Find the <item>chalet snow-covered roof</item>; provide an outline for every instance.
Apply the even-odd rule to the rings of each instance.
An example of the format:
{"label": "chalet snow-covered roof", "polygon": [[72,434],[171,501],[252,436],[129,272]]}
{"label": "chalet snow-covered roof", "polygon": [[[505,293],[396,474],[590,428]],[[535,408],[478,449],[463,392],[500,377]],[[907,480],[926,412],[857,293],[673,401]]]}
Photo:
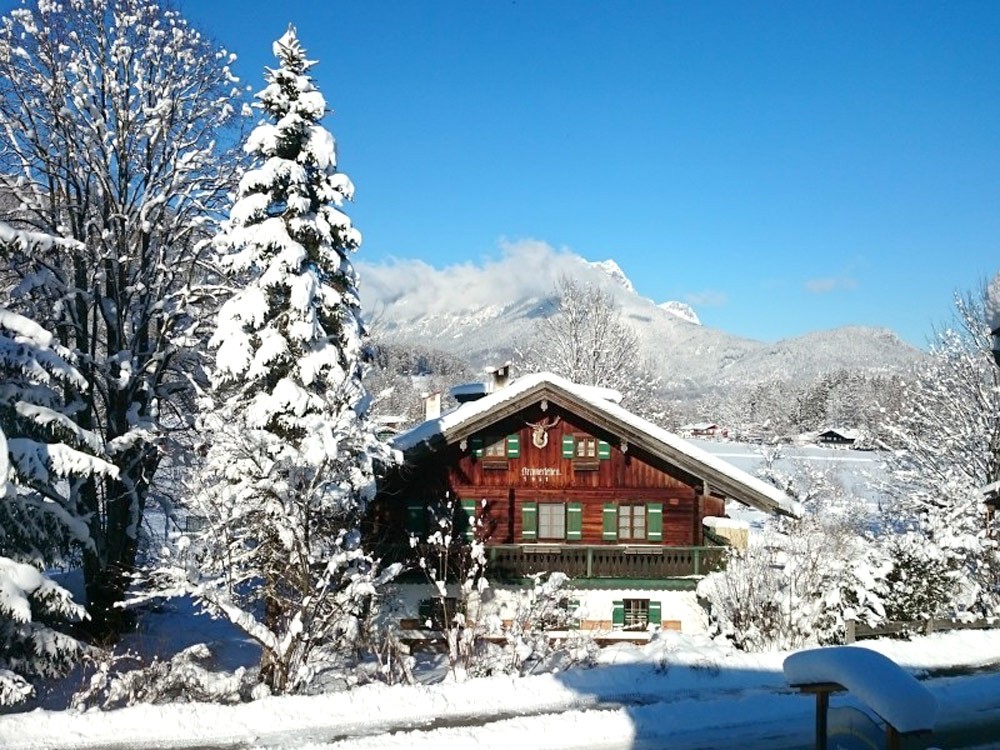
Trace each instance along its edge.
{"label": "chalet snow-covered roof", "polygon": [[428,447],[441,443],[452,444],[467,438],[528,406],[544,399],[607,429],[620,439],[703,480],[710,487],[741,503],[768,512],[792,516],[801,515],[801,506],[784,492],[736,467],[670,432],[626,410],[619,405],[621,394],[610,389],[579,385],[552,373],[543,372],[524,376],[480,399],[463,404],[454,410],[416,426],[392,439],[392,447],[407,453],[421,446]]}

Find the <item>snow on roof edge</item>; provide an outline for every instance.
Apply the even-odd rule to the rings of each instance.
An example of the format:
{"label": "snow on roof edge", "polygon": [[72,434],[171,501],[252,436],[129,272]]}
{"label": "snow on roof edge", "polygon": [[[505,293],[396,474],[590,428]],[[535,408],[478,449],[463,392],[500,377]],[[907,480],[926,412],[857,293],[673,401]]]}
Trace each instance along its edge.
{"label": "snow on roof edge", "polygon": [[548,384],[565,391],[612,418],[646,434],[675,451],[683,454],[712,470],[741,484],[771,501],[781,512],[797,517],[802,515],[802,506],[783,491],[676,435],[619,406],[620,394],[612,389],[579,385],[553,373],[542,372],[523,376],[503,388],[475,401],[468,402],[435,419],[427,421],[397,436],[391,443],[394,448],[405,451],[455,429],[474,418],[490,411],[500,405],[516,399],[539,385]]}

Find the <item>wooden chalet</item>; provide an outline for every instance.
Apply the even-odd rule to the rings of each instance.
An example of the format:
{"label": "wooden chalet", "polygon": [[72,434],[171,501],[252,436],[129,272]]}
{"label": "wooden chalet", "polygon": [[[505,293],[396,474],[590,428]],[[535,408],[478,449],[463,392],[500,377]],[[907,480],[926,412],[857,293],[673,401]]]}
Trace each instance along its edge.
{"label": "wooden chalet", "polygon": [[449,497],[459,500],[459,526],[467,535],[478,534],[486,545],[492,579],[516,579],[538,572],[560,570],[573,578],[576,586],[614,581],[647,587],[676,588],[678,578],[706,573],[720,562],[724,541],[705,529],[704,518],[724,516],[727,498],[770,513],[798,515],[798,505],[783,492],[622,408],[614,391],[581,386],[547,372],[522,377],[496,389],[484,388],[480,397],[397,436],[392,444],[403,453],[404,461],[382,484],[376,506],[386,536],[402,540],[426,530],[430,507]]}
{"label": "wooden chalet", "polygon": [[836,428],[832,428],[821,432],[817,435],[818,442],[830,445],[854,445],[857,441],[859,437],[859,433],[855,430]]}

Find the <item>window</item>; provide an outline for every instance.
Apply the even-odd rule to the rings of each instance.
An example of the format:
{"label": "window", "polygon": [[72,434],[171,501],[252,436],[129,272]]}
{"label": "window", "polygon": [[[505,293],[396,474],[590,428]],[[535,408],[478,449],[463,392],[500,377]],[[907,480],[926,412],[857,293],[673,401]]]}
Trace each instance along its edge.
{"label": "window", "polygon": [[651,625],[658,626],[662,624],[662,606],[660,601],[652,601],[648,599],[625,599],[613,602],[612,622],[615,627],[632,630],[639,629],[645,629]]}
{"label": "window", "polygon": [[642,505],[623,505],[618,507],[618,539],[623,540],[645,540],[647,536],[646,531],[646,507]]}
{"label": "window", "polygon": [[419,605],[420,627],[441,630],[452,626],[455,615],[460,610],[458,601],[456,597],[436,597],[422,600]]}
{"label": "window", "polygon": [[561,503],[538,503],[538,539],[565,539],[566,535],[565,510],[565,505]]}
{"label": "window", "polygon": [[644,630],[651,625],[663,625],[663,607],[661,602],[644,599],[620,599],[614,603],[611,612],[611,622],[614,627],[629,630]]}
{"label": "window", "polygon": [[584,459],[597,460],[597,439],[589,437],[580,437],[576,439],[575,456],[576,459]]}
{"label": "window", "polygon": [[581,436],[575,438],[575,446],[573,458],[573,467],[575,471],[580,471],[595,470],[599,469],[598,443],[597,439],[592,437]]}
{"label": "window", "polygon": [[482,461],[482,465],[484,469],[504,469],[508,468],[507,452],[507,441],[505,436],[490,435],[485,437]]}
{"label": "window", "polygon": [[505,460],[507,456],[506,451],[506,441],[505,437],[490,436],[486,438],[484,458],[497,458]]}
{"label": "window", "polygon": [[623,599],[624,620],[623,626],[627,629],[645,628],[649,622],[649,599]]}

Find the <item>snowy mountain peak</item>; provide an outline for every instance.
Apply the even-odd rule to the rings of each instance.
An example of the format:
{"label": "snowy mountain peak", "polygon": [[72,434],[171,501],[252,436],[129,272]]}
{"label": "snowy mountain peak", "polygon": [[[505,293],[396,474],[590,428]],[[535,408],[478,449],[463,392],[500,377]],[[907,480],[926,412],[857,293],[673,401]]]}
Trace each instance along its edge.
{"label": "snowy mountain peak", "polygon": [[587,263],[592,267],[597,269],[608,275],[612,279],[630,293],[634,293],[635,289],[632,283],[617,263],[612,258],[604,261]]}
{"label": "snowy mountain peak", "polygon": [[658,305],[661,309],[687,322],[697,325],[701,325],[701,322],[697,314],[690,305],[677,301],[669,301]]}

